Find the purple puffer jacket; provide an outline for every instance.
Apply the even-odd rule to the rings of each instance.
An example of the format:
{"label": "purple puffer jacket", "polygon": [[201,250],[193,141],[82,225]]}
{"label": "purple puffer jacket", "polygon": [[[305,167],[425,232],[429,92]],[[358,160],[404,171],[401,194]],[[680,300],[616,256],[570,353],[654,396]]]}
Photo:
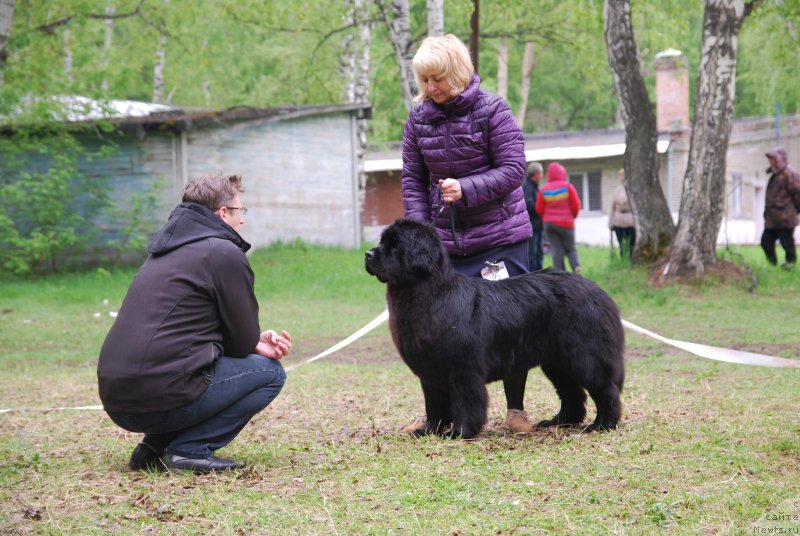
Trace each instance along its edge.
{"label": "purple puffer jacket", "polygon": [[440,106],[431,100],[423,101],[412,110],[404,130],[402,186],[405,217],[430,223],[437,213],[441,200],[438,185],[439,179],[457,178],[461,185],[463,197],[452,206],[448,205],[436,219],[435,226],[449,255],[464,256],[480,252],[490,248],[517,243],[530,237],[532,232],[521,186],[525,170],[524,137],[507,104],[498,96],[480,89],[480,79],[476,73],[467,88],[449,103]]}

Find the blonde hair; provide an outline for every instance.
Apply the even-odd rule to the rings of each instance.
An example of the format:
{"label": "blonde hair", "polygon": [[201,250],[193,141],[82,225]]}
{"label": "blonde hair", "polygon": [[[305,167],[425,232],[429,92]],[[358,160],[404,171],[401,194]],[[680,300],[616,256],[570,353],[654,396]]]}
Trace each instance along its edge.
{"label": "blonde hair", "polygon": [[445,78],[451,87],[451,95],[455,96],[462,92],[469,84],[474,73],[474,67],[468,50],[465,44],[454,35],[449,34],[442,36],[429,36],[423,40],[412,61],[413,72],[418,88],[418,92],[413,101],[418,102],[429,99],[426,84],[422,81],[421,73],[437,73]]}

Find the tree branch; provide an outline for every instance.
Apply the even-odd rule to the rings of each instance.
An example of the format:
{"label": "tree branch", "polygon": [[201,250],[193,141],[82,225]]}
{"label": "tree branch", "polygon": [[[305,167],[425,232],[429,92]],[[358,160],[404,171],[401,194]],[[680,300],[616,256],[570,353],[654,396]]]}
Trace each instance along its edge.
{"label": "tree branch", "polygon": [[[126,13],[113,14],[103,13],[90,13],[82,16],[87,18],[103,20],[114,19],[122,19],[141,15],[140,10],[145,0],[141,0],[134,10]],[[68,24],[78,16],[76,15],[71,15],[50,23],[45,24],[33,29],[33,31],[39,31],[47,33],[53,33],[58,28]]]}

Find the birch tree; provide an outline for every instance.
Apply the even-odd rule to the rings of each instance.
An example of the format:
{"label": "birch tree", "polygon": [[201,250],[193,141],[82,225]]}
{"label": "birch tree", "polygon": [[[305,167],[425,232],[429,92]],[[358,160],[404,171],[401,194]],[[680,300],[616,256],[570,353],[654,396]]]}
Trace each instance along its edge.
{"label": "birch tree", "polygon": [[760,2],[745,3],[741,0],[706,0],[703,25],[702,52],[695,101],[695,112],[691,136],[687,168],[684,176],[678,228],[670,249],[667,263],[661,273],[667,278],[702,276],[707,267],[716,263],[716,241],[724,213],[725,195],[726,158],[731,128],[735,89],[738,36],[744,20]]}
{"label": "birch tree", "polygon": [[659,181],[659,160],[657,150],[658,138],[655,115],[651,106],[639,63],[631,18],[630,0],[604,0],[604,16],[605,38],[609,64],[611,68],[619,101],[619,106],[626,133],[626,148],[623,160],[626,174],[626,187],[635,219],[637,239],[632,260],[654,260],[667,253],[674,231],[674,226],[666,199]]}
{"label": "birch tree", "polygon": [[437,36],[444,35],[444,0],[427,0],[427,13],[428,35]]}
{"label": "birch tree", "polygon": [[520,102],[516,118],[517,122],[524,131],[524,123],[527,112],[528,102],[531,84],[531,76],[537,64],[534,54],[534,43],[528,40],[525,45],[521,71],[520,90]]}
{"label": "birch tree", "polygon": [[498,47],[497,58],[497,94],[506,101],[508,100],[508,37],[501,37]]}
{"label": "birch tree", "polygon": [[413,98],[416,94],[417,88],[413,73],[412,62],[414,54],[410,25],[410,15],[409,0],[391,0],[389,7],[384,0],[378,0],[377,3],[386,26],[396,57],[399,70],[403,100],[406,110],[410,111],[413,106]]}
{"label": "birch tree", "polygon": [[109,91],[109,83],[107,73],[110,63],[110,58],[112,50],[114,27],[114,19],[112,18],[115,12],[114,6],[107,2],[105,13],[109,16],[104,21],[104,34],[102,68],[104,74],[101,83],[101,90],[104,95],[107,95]]}
{"label": "birch tree", "polygon": [[[345,81],[344,98],[347,103],[365,103],[369,101],[370,85],[370,55],[372,23],[364,0],[348,0],[345,18],[346,26],[352,26],[354,31],[344,37],[340,62],[340,73]],[[368,123],[366,118],[356,119],[356,150],[359,167],[358,172],[360,204],[363,204],[365,177],[363,169],[363,157],[366,152]]]}
{"label": "birch tree", "polygon": [[4,68],[8,55],[7,45],[15,8],[16,0],[0,0],[0,88],[3,84],[3,78]]}

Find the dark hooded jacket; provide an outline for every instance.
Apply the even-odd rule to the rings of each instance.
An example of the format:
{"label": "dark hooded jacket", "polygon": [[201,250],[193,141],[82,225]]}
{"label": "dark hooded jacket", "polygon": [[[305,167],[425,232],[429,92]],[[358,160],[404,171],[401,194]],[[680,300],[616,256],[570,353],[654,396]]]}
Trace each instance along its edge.
{"label": "dark hooded jacket", "polygon": [[783,147],[777,147],[765,155],[775,159],[777,171],[770,168],[766,171],[772,174],[768,182],[765,198],[764,223],[766,229],[793,229],[797,224],[797,216],[800,211],[800,177],[797,172],[788,165],[786,152]]}
{"label": "dark hooded jacket", "polygon": [[476,73],[467,87],[450,102],[440,105],[431,100],[423,101],[411,111],[404,132],[402,186],[405,217],[429,223],[436,217],[441,200],[438,180],[448,178],[458,179],[464,197],[443,210],[436,219],[435,226],[449,254],[461,256],[477,253],[490,248],[517,243],[530,237],[532,232],[521,187],[525,171],[524,137],[507,104],[498,96],[480,89],[480,79]]}
{"label": "dark hooded jacket", "polygon": [[193,203],[183,203],[174,209],[167,223],[150,244],[149,256],[135,277],[101,349],[98,367],[99,394],[106,410],[131,413],[146,413],[180,408],[199,397],[206,389],[210,380],[209,367],[222,356],[243,357],[251,354],[259,340],[258,305],[254,292],[254,276],[245,253],[251,247],[241,236],[206,207]]}

